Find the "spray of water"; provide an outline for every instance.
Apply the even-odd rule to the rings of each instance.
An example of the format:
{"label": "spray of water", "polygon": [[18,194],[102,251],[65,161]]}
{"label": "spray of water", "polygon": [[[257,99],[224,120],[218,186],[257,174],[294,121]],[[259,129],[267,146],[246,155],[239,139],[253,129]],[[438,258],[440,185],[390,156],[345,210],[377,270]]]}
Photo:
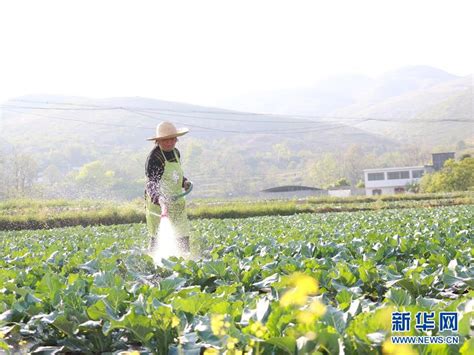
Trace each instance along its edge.
{"label": "spray of water", "polygon": [[154,260],[156,264],[162,264],[162,259],[166,259],[172,256],[183,256],[178,245],[177,235],[169,218],[167,217],[162,217],[159,225],[157,243],[154,249],[151,253]]}

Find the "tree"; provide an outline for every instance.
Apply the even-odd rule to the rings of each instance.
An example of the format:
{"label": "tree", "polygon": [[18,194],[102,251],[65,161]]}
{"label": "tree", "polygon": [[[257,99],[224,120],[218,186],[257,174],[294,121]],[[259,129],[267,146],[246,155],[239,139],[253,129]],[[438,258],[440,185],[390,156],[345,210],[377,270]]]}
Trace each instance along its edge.
{"label": "tree", "polygon": [[460,161],[456,161],[452,159],[445,162],[443,169],[435,173],[427,174],[421,179],[420,184],[421,190],[424,192],[441,192],[464,191],[474,189],[474,158],[468,157]]}
{"label": "tree", "polygon": [[207,163],[208,157],[208,152],[206,152],[202,143],[195,139],[190,139],[184,147],[184,149],[180,149],[181,155],[181,160],[183,164],[183,168],[186,173],[189,172],[192,174],[196,174],[203,164]]}
{"label": "tree", "polygon": [[419,182],[411,181],[413,182],[408,182],[405,186],[406,191],[414,193],[418,193],[420,190],[420,184]]}
{"label": "tree", "polygon": [[287,166],[289,161],[291,157],[291,152],[286,142],[281,142],[283,143],[278,143],[273,145],[272,148],[273,152],[274,152],[277,159],[277,163],[279,166],[283,163],[283,166]]}
{"label": "tree", "polygon": [[14,195],[17,196],[24,196],[26,193],[31,191],[34,182],[37,177],[38,171],[38,167],[36,161],[29,155],[21,153],[14,153],[11,162],[11,177],[13,185]]}
{"label": "tree", "polygon": [[363,150],[361,146],[357,145],[351,145],[342,156],[343,172],[342,176],[347,176],[350,182],[349,185],[354,184],[361,179],[363,170],[368,162],[364,159],[365,155]]}
{"label": "tree", "polygon": [[0,198],[4,198],[7,197],[7,169],[6,158],[2,151],[0,151],[0,181],[2,182],[0,185]]}
{"label": "tree", "polygon": [[51,164],[43,171],[43,175],[48,184],[53,185],[59,183],[63,177],[63,175],[57,166],[53,164]]}
{"label": "tree", "polygon": [[342,175],[342,169],[339,163],[337,158],[332,154],[324,154],[323,156],[313,159],[309,164],[307,169],[308,173],[308,177],[304,182],[311,185],[319,187],[323,186],[327,186],[337,179]]}
{"label": "tree", "polygon": [[352,184],[348,181],[349,180],[345,178],[341,178],[337,180],[333,185],[335,187],[349,186]]}
{"label": "tree", "polygon": [[75,177],[75,180],[79,185],[82,189],[82,193],[86,195],[90,195],[92,194],[95,198],[99,193],[99,196],[105,197],[110,195],[110,190],[116,181],[115,176],[115,172],[107,169],[101,161],[94,161],[83,165],[80,169],[78,173]]}

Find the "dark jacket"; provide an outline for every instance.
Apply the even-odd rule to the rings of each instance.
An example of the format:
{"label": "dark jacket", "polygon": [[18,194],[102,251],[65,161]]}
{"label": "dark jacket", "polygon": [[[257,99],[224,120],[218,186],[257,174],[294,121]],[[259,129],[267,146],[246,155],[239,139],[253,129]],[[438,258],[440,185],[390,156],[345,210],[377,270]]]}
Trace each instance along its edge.
{"label": "dark jacket", "polygon": [[[178,158],[180,158],[180,154],[179,150],[175,148],[173,154],[173,151],[167,152],[162,152],[157,144],[150,153],[148,157],[145,166],[146,179],[145,194],[149,196],[154,203],[158,203],[158,199],[160,196],[159,191],[159,187],[160,181],[164,171],[165,161],[176,162],[175,153]],[[187,180],[184,176],[183,181],[183,187]]]}

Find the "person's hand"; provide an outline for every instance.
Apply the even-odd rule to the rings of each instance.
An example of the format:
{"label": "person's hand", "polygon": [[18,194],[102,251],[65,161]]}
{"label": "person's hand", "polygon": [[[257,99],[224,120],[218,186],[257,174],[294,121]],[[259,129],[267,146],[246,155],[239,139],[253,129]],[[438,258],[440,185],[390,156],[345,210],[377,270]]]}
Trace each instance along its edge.
{"label": "person's hand", "polygon": [[191,188],[192,182],[190,180],[186,180],[183,184],[183,188],[187,191],[188,190]]}
{"label": "person's hand", "polygon": [[168,216],[168,200],[161,196],[159,199],[159,204],[161,208],[161,216],[163,217]]}
{"label": "person's hand", "polygon": [[152,203],[156,205],[160,205],[160,201],[161,197],[159,194],[155,194],[151,196],[150,195],[150,199]]}

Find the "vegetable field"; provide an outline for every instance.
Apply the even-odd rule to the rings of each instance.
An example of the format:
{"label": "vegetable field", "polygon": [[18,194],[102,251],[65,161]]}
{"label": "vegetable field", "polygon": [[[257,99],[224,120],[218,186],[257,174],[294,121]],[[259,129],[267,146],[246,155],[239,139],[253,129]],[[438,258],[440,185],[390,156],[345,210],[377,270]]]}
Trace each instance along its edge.
{"label": "vegetable field", "polygon": [[[161,266],[155,266],[151,257],[146,254],[147,236],[144,224],[9,232],[0,232],[0,352],[79,353],[124,352],[190,354],[208,353],[251,354],[474,354],[474,205],[425,209],[411,209],[345,213],[307,214],[239,219],[194,219],[193,259],[171,258]],[[393,335],[454,337],[459,344],[392,344]],[[457,327],[441,331],[437,316],[443,311],[457,314]],[[410,314],[409,327],[401,332],[394,328],[394,314]],[[424,328],[416,314],[436,314],[434,329],[427,320]]]}

